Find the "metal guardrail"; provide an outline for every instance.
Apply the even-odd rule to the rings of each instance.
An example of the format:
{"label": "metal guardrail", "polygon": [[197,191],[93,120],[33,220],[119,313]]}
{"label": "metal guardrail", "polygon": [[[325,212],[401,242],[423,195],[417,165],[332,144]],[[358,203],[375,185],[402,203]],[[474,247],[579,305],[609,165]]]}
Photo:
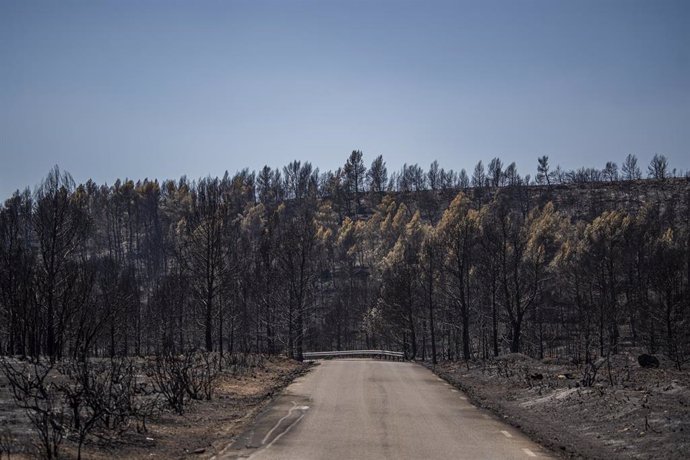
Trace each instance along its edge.
{"label": "metal guardrail", "polygon": [[385,350],[348,350],[344,351],[332,351],[310,352],[303,352],[303,358],[311,360],[314,359],[333,358],[340,357],[379,357],[384,359],[403,360],[404,358],[404,353]]}

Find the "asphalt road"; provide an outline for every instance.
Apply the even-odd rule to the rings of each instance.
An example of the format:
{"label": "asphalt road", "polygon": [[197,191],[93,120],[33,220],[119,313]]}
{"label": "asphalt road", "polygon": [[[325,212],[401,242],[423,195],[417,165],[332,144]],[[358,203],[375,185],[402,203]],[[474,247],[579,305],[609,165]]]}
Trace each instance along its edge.
{"label": "asphalt road", "polygon": [[220,454],[218,458],[235,458],[304,460],[317,459],[339,460],[344,459],[514,459],[549,458],[548,452],[513,428],[471,404],[463,394],[440,379],[424,367],[410,363],[355,359],[324,361],[314,370],[292,383],[276,401],[267,407],[248,430]]}

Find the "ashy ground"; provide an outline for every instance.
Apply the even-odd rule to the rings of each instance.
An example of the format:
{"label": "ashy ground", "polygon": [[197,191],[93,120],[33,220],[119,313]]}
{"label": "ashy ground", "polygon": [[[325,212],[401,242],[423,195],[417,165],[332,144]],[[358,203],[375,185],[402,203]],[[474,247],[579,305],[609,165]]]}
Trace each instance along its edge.
{"label": "ashy ground", "polygon": [[506,355],[485,363],[448,362],[431,367],[439,376],[466,392],[474,403],[490,410],[537,441],[564,457],[614,459],[685,459],[690,458],[690,372],[674,370],[672,363],[660,356],[661,368],[649,369],[639,367],[636,353],[624,353],[611,358],[610,367],[604,363],[598,372],[593,386],[583,387],[581,381],[584,370],[574,365],[548,359],[541,361],[519,354]]}

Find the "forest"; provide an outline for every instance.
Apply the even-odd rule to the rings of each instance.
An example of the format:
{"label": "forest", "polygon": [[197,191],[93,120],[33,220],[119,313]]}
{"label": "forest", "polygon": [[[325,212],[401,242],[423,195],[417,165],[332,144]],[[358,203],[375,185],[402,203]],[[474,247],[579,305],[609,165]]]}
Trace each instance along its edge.
{"label": "forest", "polygon": [[536,177],[520,176],[514,163],[505,167],[499,158],[477,164],[471,174],[444,170],[435,161],[427,170],[412,164],[390,174],[381,155],[366,168],[362,152],[354,150],[340,169],[323,173],[307,162],[294,161],[282,168],[189,180],[118,180],[114,184],[76,183],[56,166],[34,191],[17,191],[0,207],[0,354],[58,361],[91,357],[146,356],[202,350],[222,354],[245,353],[284,354],[300,361],[304,351],[379,348],[404,351],[408,359],[484,359],[513,351],[536,357],[559,356],[585,363],[628,346],[644,347],[649,353],[665,353],[680,369],[690,357],[690,219],[688,178],[670,168],[664,155],[655,155],[644,178],[635,156],[630,154],[620,167],[609,161],[602,170],[587,168],[571,171],[550,167],[548,157],[539,157]]}

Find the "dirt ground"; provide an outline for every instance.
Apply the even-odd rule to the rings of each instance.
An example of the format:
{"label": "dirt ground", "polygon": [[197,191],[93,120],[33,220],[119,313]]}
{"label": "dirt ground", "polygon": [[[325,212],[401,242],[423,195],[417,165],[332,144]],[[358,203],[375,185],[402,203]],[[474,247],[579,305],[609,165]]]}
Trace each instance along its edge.
{"label": "dirt ground", "polygon": [[[214,397],[211,401],[194,401],[182,416],[165,410],[147,423],[147,431],[142,434],[131,428],[118,438],[86,440],[81,457],[89,459],[104,459],[121,458],[140,459],[162,458],[166,459],[187,458],[208,458],[223,449],[264,406],[271,400],[273,395],[289,384],[294,378],[307,372],[311,365],[279,357],[265,359],[263,367],[252,368],[247,374],[239,376],[224,375],[220,377]],[[32,458],[31,428],[22,410],[16,407],[10,396],[6,382],[0,382],[0,432],[10,433],[13,439],[12,458]],[[61,457],[76,458],[76,443],[66,438],[61,447]]]}
{"label": "dirt ground", "polygon": [[604,363],[599,369],[593,385],[586,388],[582,386],[583,368],[554,359],[536,360],[520,354],[505,355],[487,363],[471,363],[449,362],[430,367],[440,376],[467,393],[474,403],[488,409],[562,457],[614,459],[685,459],[690,458],[690,370],[677,371],[667,359],[657,355],[661,363],[658,369],[641,368],[637,361],[637,353],[630,352],[611,357],[610,367]]}

